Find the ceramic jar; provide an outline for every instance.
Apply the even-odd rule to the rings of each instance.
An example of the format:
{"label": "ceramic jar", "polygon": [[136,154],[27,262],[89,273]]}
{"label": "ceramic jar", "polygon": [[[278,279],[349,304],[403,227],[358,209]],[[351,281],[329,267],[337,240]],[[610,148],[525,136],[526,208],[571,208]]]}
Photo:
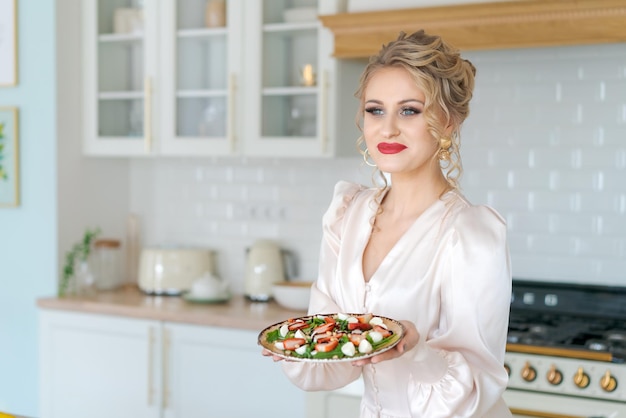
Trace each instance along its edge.
{"label": "ceramic jar", "polygon": [[226,4],[225,0],[208,0],[206,4],[205,13],[205,23],[206,27],[222,27],[226,25]]}

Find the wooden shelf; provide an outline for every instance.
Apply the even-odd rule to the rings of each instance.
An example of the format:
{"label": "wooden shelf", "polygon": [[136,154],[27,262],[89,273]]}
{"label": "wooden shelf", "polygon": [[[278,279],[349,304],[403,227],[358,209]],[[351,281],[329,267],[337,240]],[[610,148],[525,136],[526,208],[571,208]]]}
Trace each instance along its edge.
{"label": "wooden shelf", "polygon": [[335,41],[333,56],[340,58],[364,58],[375,54],[382,45],[396,38],[400,30],[410,33],[423,28],[428,33],[442,36],[448,42],[463,50],[501,49],[626,42],[626,0],[517,0],[509,1],[356,13],[346,13],[320,16],[321,22],[333,32]]}

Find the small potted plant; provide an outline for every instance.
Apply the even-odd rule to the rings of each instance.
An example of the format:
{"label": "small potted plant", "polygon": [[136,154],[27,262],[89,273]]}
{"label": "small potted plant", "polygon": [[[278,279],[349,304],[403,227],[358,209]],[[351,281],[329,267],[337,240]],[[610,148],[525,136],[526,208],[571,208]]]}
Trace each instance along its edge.
{"label": "small potted plant", "polygon": [[88,260],[91,250],[93,242],[100,233],[100,229],[96,228],[93,230],[87,229],[85,232],[81,241],[73,245],[72,249],[65,254],[65,264],[63,270],[62,278],[59,284],[58,292],[58,296],[62,297],[72,293],[76,293],[79,284],[76,276],[79,272],[84,275],[89,273]]}

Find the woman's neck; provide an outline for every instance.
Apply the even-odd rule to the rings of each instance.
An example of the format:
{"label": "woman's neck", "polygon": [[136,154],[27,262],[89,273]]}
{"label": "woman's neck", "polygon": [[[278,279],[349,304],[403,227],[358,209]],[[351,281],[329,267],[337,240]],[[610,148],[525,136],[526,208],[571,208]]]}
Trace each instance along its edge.
{"label": "woman's neck", "polygon": [[442,175],[437,178],[419,182],[412,178],[392,175],[391,182],[391,187],[384,197],[381,205],[383,212],[392,218],[400,220],[410,218],[417,218],[422,213],[451,188],[450,186]]}

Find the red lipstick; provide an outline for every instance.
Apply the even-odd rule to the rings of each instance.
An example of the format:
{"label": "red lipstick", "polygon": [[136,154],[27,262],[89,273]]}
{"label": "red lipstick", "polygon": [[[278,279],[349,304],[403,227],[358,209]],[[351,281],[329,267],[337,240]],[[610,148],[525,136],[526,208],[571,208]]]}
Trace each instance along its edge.
{"label": "red lipstick", "polygon": [[386,143],[384,142],[377,145],[378,150],[383,154],[395,154],[400,152],[407,148],[406,146],[398,143]]}

